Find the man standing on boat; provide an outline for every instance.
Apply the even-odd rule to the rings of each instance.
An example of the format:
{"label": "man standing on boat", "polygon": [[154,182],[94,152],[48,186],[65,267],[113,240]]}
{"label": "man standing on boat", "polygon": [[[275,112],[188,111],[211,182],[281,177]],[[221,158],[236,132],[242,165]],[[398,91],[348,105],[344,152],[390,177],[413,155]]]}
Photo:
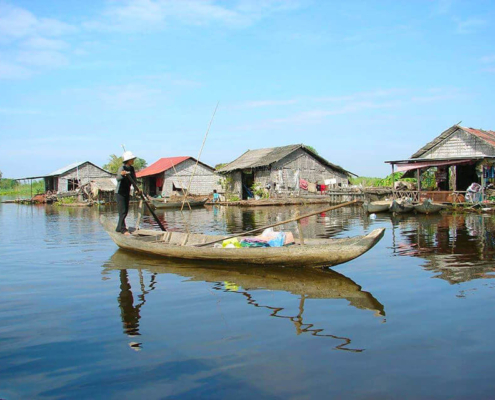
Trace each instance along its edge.
{"label": "man standing on boat", "polygon": [[125,220],[128,213],[130,198],[130,190],[132,185],[132,181],[136,182],[136,174],[133,165],[136,158],[131,151],[125,151],[123,154],[123,164],[119,168],[117,174],[116,200],[119,214],[119,218],[116,231],[123,234],[130,235],[126,227]]}

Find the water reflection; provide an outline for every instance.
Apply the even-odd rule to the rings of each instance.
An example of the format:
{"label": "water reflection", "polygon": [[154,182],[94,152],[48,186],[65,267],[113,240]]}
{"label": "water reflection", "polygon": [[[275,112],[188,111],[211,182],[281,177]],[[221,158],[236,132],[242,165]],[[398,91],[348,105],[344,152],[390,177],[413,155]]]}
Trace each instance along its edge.
{"label": "water reflection", "polygon": [[[212,289],[244,296],[247,304],[255,307],[269,309],[272,317],[290,320],[293,324],[297,335],[305,333],[315,336],[334,339],[341,341],[334,349],[356,352],[360,352],[364,350],[351,348],[351,338],[333,335],[304,320],[305,305],[306,299],[345,299],[355,308],[374,311],[375,316],[385,317],[384,306],[368,292],[362,290],[360,286],[347,277],[332,270],[247,267],[235,270],[219,266],[202,267],[194,264],[179,264],[141,255],[137,255],[118,249],[108,262],[104,264],[104,274],[111,270],[119,269],[120,291],[118,298],[124,333],[131,337],[138,336],[141,316],[140,312],[146,301],[145,296],[157,285],[157,274],[174,274],[189,278],[190,281],[200,281],[213,283]],[[294,315],[284,315],[284,307],[262,304],[257,301],[253,292],[259,290],[284,291],[299,297],[298,313]],[[136,305],[128,276],[129,269],[138,270],[140,281],[140,292]],[[146,287],[143,276],[143,268],[151,274],[150,282]],[[141,343],[131,342],[129,346],[140,349]]]}
{"label": "water reflection", "polygon": [[[274,207],[228,207],[212,206],[181,212],[177,210],[157,210],[156,212],[161,222],[166,224],[168,230],[176,231],[210,234],[238,233],[290,219],[294,217],[297,211],[301,214],[320,210],[326,205],[311,205],[309,206]],[[330,238],[350,230],[353,225],[367,226],[369,220],[361,218],[362,212],[361,207],[349,207],[332,211],[331,213],[323,213],[301,220],[305,237],[312,238]],[[148,215],[143,215],[143,225],[157,227],[155,221]],[[296,232],[298,227],[295,222],[284,225],[284,229]]]}
{"label": "water reflection", "polygon": [[[493,217],[474,214],[451,214],[447,215],[418,215],[414,217],[393,218],[393,247],[395,255],[419,257],[428,261],[423,267],[436,273],[436,277],[443,279],[451,283],[458,283],[483,278],[493,278],[495,254],[495,221]],[[401,232],[398,235],[397,229]]]}

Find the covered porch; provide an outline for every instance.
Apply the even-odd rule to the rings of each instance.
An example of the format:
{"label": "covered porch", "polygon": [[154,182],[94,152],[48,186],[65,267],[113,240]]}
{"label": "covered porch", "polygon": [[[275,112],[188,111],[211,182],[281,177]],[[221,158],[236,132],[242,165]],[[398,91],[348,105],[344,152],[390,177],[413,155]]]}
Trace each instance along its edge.
{"label": "covered porch", "polygon": [[[415,202],[421,202],[427,198],[435,202],[450,203],[455,203],[467,201],[475,202],[482,201],[490,197],[486,192],[486,188],[491,184],[495,184],[495,158],[480,157],[468,158],[432,159],[411,159],[391,161],[387,161],[391,166],[393,175],[397,172],[404,172],[403,178],[416,178],[416,187],[412,190],[403,190],[397,189],[393,181],[393,199],[410,198]],[[477,192],[468,191],[472,184],[479,185]]]}

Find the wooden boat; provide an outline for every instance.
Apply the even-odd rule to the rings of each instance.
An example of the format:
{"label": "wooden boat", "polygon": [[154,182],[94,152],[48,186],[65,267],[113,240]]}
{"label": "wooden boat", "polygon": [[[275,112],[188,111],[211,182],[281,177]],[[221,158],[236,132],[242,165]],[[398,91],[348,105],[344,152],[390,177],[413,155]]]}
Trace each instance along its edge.
{"label": "wooden boat", "polygon": [[223,282],[229,285],[224,290],[240,292],[262,290],[283,291],[309,299],[346,299],[350,305],[359,309],[371,310],[380,316],[385,316],[384,306],[370,293],[364,290],[351,279],[333,270],[316,269],[284,268],[273,267],[268,269],[262,266],[247,266],[241,269],[234,269],[219,265],[209,263],[207,267],[185,262],[170,261],[151,257],[145,257],[118,249],[104,266],[106,270],[116,270],[144,269],[155,274],[173,274],[185,277],[190,281],[200,281],[216,283]]}
{"label": "wooden boat", "polygon": [[445,207],[441,204],[432,202],[430,199],[425,199],[422,203],[414,205],[414,208],[416,212],[423,214],[432,214],[437,213],[442,209]]}
{"label": "wooden boat", "polygon": [[254,248],[217,248],[212,245],[201,247],[197,245],[221,239],[225,236],[217,235],[190,234],[177,232],[165,232],[150,230],[135,230],[130,236],[115,232],[116,223],[101,215],[100,221],[112,240],[121,248],[137,252],[173,259],[214,262],[238,265],[254,264],[271,266],[314,267],[327,267],[347,262],[362,255],[369,250],[383,237],[385,228],[377,229],[367,235],[344,239],[304,239],[304,245],[296,244],[282,247]]}
{"label": "wooden boat", "polygon": [[373,202],[367,202],[363,203],[363,207],[365,211],[366,212],[370,214],[373,213],[377,213],[384,212],[388,211],[392,203],[391,201],[375,201]]}
{"label": "wooden boat", "polygon": [[405,201],[399,202],[395,200],[394,200],[391,205],[389,209],[391,212],[396,213],[406,213],[411,212],[414,208],[413,204]]}
{"label": "wooden boat", "polygon": [[[152,203],[155,208],[160,209],[166,209],[181,208],[182,206],[182,201],[177,202],[177,201],[170,202],[166,202],[161,199],[152,199]],[[192,207],[199,207],[204,206],[208,199],[202,199],[204,200],[194,201],[188,201],[189,205]],[[184,205],[184,209],[189,209],[187,202]]]}

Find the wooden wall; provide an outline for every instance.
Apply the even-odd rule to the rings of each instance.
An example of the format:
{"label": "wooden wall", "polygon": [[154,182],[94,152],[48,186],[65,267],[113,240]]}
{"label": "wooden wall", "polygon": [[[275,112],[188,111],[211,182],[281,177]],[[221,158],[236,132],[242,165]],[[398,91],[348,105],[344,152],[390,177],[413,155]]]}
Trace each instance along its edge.
{"label": "wooden wall", "polygon": [[438,158],[472,157],[481,156],[495,156],[495,149],[482,140],[471,134],[465,132],[460,129],[458,129],[455,133],[420,157],[433,159]]}
{"label": "wooden wall", "polygon": [[68,183],[69,179],[79,179],[80,183],[80,186],[87,184],[90,181],[99,178],[112,178],[114,175],[108,172],[102,170],[89,163],[85,163],[78,168],[67,172],[68,173],[63,174],[58,177],[58,192],[63,193],[68,191]]}
{"label": "wooden wall", "polygon": [[[162,190],[162,196],[169,197],[173,194],[179,194],[173,191],[173,183],[180,187],[181,183],[185,190],[188,187],[190,178],[193,173],[196,161],[189,159],[175,166],[175,172],[173,168],[164,172],[164,184]],[[215,172],[199,163],[191,183],[190,194],[195,195],[211,195],[214,189],[220,190],[221,188],[218,183],[220,178]]]}
{"label": "wooden wall", "polygon": [[[312,183],[323,183],[327,179],[336,179],[336,186],[346,186],[348,183],[348,176],[325,165],[302,149],[299,149],[277,162],[270,168],[255,170],[255,182],[260,183],[263,187],[269,182],[276,183],[276,192],[283,193],[299,194],[299,179],[304,179]],[[227,175],[233,181],[228,191],[231,194],[241,197],[242,193],[241,176],[241,171],[235,171]],[[300,193],[307,193],[305,190]]]}

